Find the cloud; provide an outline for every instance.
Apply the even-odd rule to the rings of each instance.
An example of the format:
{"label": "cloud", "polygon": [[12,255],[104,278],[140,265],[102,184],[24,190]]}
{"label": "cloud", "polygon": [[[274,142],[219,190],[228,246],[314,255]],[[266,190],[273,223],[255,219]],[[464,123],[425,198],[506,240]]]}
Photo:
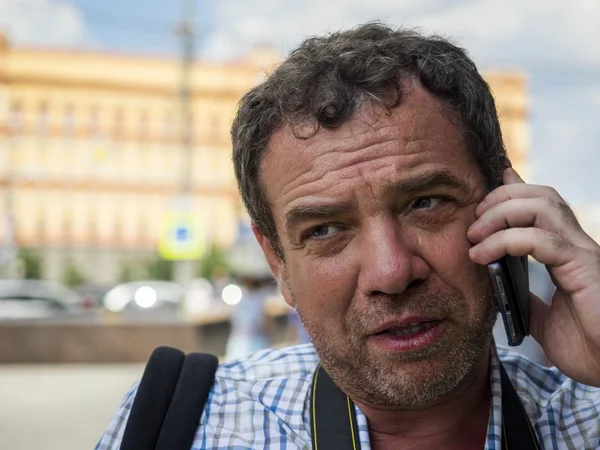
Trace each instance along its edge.
{"label": "cloud", "polygon": [[502,2],[491,0],[458,3],[454,8],[440,13],[415,15],[415,19],[427,28],[446,31],[466,44],[479,60],[487,64],[494,64],[498,62],[517,63],[528,65],[547,65],[568,64],[579,67],[594,67],[600,70],[600,54],[597,50],[597,44],[600,40],[600,29],[597,25],[597,21],[600,16],[600,3],[595,1],[581,0],[567,3],[560,0],[506,0]]}
{"label": "cloud", "polygon": [[478,0],[427,0],[419,1],[373,0],[366,2],[362,0],[305,0],[300,3],[274,0],[219,0],[215,6],[214,41],[222,44],[214,48],[219,52],[211,52],[210,41],[206,45],[207,55],[214,57],[229,57],[238,54],[254,43],[269,42],[288,50],[294,46],[305,36],[350,26],[372,19],[379,19],[399,25],[419,26],[428,31],[449,35],[468,48],[479,62],[485,65],[511,64],[528,65],[566,64],[579,67],[593,67],[600,70],[600,53],[597,47],[600,37],[598,22],[600,15],[600,3],[595,0],[580,0],[569,2],[558,0]]}
{"label": "cloud", "polygon": [[11,42],[18,45],[80,46],[86,39],[86,28],[83,16],[75,7],[65,1],[55,0],[1,0],[0,5],[0,30],[5,33]]}

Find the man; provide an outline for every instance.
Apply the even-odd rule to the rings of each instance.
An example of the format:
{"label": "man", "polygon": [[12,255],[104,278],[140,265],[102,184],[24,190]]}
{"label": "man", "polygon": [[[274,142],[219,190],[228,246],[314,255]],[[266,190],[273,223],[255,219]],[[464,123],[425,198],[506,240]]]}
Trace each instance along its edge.
{"label": "man", "polygon": [[[499,381],[504,369],[520,398],[540,448],[599,448],[600,424],[600,342],[600,247],[582,230],[564,200],[550,187],[525,184],[511,167],[504,149],[492,94],[465,52],[443,39],[371,23],[352,30],[307,40],[266,80],[242,99],[232,130],[234,167],[242,196],[253,222],[253,229],[288,302],[297,309],[313,344],[257,353],[247,359],[221,365],[196,434],[193,449],[311,448],[312,387],[319,362],[340,391],[348,395],[348,410],[355,415],[361,449],[502,449],[511,415],[503,410],[506,386]],[[547,266],[557,288],[550,307],[532,295],[532,333],[556,369],[543,368],[503,349],[497,351],[491,333],[498,312],[485,265],[506,255],[529,255]],[[117,449],[135,390],[129,393],[98,449]]]}

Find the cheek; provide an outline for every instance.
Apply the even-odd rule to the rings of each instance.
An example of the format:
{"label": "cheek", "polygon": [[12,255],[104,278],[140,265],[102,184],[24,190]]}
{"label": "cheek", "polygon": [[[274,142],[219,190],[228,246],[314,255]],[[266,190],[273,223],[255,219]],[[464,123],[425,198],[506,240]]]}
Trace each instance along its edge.
{"label": "cheek", "polygon": [[433,233],[429,233],[425,236],[419,236],[420,251],[423,252],[423,256],[432,267],[449,275],[453,273],[459,273],[465,270],[465,268],[473,265],[468,253],[472,245],[468,240],[466,235],[466,231],[468,227],[457,221],[454,221],[447,225],[445,229],[439,232]]}
{"label": "cheek", "polygon": [[336,258],[321,259],[317,261],[309,257],[304,257],[297,261],[289,261],[289,271],[290,285],[298,306],[311,321],[318,323],[332,323],[337,322],[342,323],[346,312],[350,306],[355,293],[357,276],[349,264]]}
{"label": "cheek", "polygon": [[424,257],[435,275],[445,284],[451,287],[472,304],[482,296],[487,282],[487,269],[483,266],[474,263],[469,257],[469,250],[472,245],[466,237],[466,226],[457,225],[446,231],[444,235],[432,240],[430,245],[423,249]]}

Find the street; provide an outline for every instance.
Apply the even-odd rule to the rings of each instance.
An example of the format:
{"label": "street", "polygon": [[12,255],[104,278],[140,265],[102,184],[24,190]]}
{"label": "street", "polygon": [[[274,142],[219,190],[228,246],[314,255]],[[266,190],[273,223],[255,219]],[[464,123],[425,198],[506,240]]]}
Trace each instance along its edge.
{"label": "street", "polygon": [[96,443],[124,395],[133,382],[141,377],[144,364],[101,365],[0,365],[0,450],[80,450],[93,449]]}

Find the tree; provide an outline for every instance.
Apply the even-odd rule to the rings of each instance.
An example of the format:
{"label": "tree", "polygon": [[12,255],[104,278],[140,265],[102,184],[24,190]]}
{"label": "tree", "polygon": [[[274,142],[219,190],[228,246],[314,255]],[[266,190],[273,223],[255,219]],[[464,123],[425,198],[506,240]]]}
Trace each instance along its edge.
{"label": "tree", "polygon": [[65,271],[63,279],[64,284],[70,287],[74,287],[82,284],[86,282],[86,277],[82,270],[76,265],[72,259],[69,259],[66,264]]}
{"label": "tree", "polygon": [[200,278],[213,279],[216,275],[217,277],[226,276],[230,272],[227,254],[220,248],[213,245],[200,261],[198,270]]}
{"label": "tree", "polygon": [[19,249],[18,256],[22,263],[23,273],[23,277],[27,279],[43,279],[43,259],[41,255],[35,249],[21,247]]}
{"label": "tree", "polygon": [[163,259],[159,257],[156,257],[148,262],[147,268],[147,272],[148,278],[152,280],[171,281],[173,280],[174,270],[173,263],[172,261]]}
{"label": "tree", "polygon": [[135,277],[134,276],[134,271],[131,265],[132,264],[126,263],[128,262],[123,262],[120,269],[119,280],[120,283],[127,283],[133,281],[134,281]]}

